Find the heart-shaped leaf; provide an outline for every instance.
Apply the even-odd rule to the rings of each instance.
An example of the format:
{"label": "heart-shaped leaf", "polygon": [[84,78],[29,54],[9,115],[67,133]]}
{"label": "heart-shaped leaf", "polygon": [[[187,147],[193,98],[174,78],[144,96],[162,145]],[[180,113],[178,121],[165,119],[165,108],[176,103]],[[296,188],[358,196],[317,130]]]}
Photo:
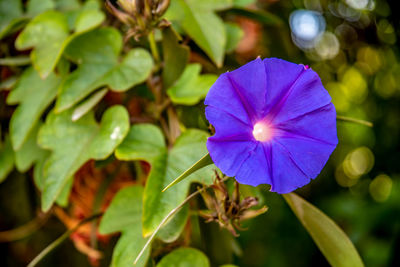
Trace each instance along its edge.
{"label": "heart-shaped leaf", "polygon": [[122,38],[119,32],[113,28],[102,28],[87,33],[76,38],[66,48],[65,55],[80,66],[76,70],[69,75],[60,87],[60,94],[57,100],[56,107],[57,112],[60,112],[71,107],[96,89],[102,87],[107,86],[116,91],[124,91],[146,80],[150,74],[153,66],[153,62],[151,56],[146,50],[139,48],[133,49],[124,57],[120,64],[118,59],[122,46]]}
{"label": "heart-shaped leaf", "polygon": [[[202,131],[196,130],[188,130],[181,135],[171,149],[167,149],[162,132],[158,127],[149,124],[133,125],[125,140],[117,149],[115,154],[118,159],[125,160],[145,160],[151,164],[151,170],[146,185],[144,193],[143,224],[143,235],[148,236],[153,232],[168,213],[182,202],[186,197],[191,182],[196,181],[207,184],[212,182],[213,173],[212,169],[213,165],[200,170],[162,194],[161,190],[165,187],[207,152],[205,144],[208,134]],[[157,236],[165,241],[171,241],[176,239],[180,234],[187,219],[187,214],[185,209],[173,217],[173,223],[167,223],[164,229],[169,229],[159,233]]]}
{"label": "heart-shaped leaf", "polygon": [[74,174],[84,163],[90,159],[94,159],[99,160],[107,158],[122,141],[129,130],[129,116],[125,108],[121,106],[113,106],[104,113],[100,126],[94,119],[93,113],[89,113],[74,123],[71,119],[72,111],[67,111],[60,114],[56,114],[52,112],[46,117],[46,122],[39,131],[38,142],[40,146],[46,149],[52,150],[52,154],[45,163],[43,175],[42,209],[46,211],[49,209],[62,190]]}

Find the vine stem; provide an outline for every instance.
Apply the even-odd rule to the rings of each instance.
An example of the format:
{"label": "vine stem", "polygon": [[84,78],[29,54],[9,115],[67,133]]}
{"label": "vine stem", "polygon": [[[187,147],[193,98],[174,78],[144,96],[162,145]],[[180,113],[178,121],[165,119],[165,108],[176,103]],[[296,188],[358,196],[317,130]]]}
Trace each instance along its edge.
{"label": "vine stem", "polygon": [[156,66],[158,66],[159,61],[160,63],[160,58],[155,39],[154,31],[150,31],[150,33],[148,35],[148,39],[150,46],[151,51],[154,59],[156,63]]}
{"label": "vine stem", "polygon": [[64,241],[74,232],[83,225],[103,215],[103,213],[98,213],[93,215],[86,218],[80,222],[74,227],[66,232],[50,244],[43,250],[29,263],[27,267],[32,267],[36,266],[39,262]]}
{"label": "vine stem", "polygon": [[357,119],[349,117],[337,115],[337,120],[348,122],[354,123],[362,125],[369,127],[373,127],[373,123],[371,122],[359,119]]}
{"label": "vine stem", "polygon": [[[210,185],[204,187],[199,189],[191,194],[182,202],[176,207],[167,214],[153,232],[140,252],[133,263],[135,266],[145,251],[149,246],[155,237],[158,232],[171,217],[175,214],[186,204],[192,199],[212,186]],[[230,178],[231,177],[225,177],[219,182],[224,182]]]}

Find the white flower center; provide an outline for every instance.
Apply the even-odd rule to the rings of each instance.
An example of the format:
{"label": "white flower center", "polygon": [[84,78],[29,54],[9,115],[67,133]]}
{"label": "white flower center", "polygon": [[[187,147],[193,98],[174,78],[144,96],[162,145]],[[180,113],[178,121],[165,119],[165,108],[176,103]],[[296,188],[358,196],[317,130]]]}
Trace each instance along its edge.
{"label": "white flower center", "polygon": [[271,128],[266,124],[262,122],[259,122],[254,125],[254,126],[252,134],[257,141],[262,141],[260,142],[268,141],[272,136]]}

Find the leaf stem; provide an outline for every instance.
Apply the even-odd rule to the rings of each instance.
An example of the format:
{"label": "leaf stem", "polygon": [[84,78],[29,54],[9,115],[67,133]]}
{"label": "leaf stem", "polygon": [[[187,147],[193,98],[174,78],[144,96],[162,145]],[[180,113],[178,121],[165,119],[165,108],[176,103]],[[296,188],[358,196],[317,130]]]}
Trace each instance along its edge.
{"label": "leaf stem", "polygon": [[158,52],[157,45],[155,40],[154,31],[150,31],[148,35],[148,39],[150,46],[151,52],[156,63],[156,67],[158,70],[158,64],[160,61],[160,57]]}
{"label": "leaf stem", "polygon": [[[149,238],[144,246],[136,258],[134,262],[134,265],[136,265],[140,258],[151,243],[154,239],[159,230],[163,227],[166,222],[175,214],[186,204],[193,198],[204,191],[210,187],[212,185],[208,185],[199,189],[191,194],[182,202],[176,207],[167,214],[160,223]],[[230,178],[231,177],[225,177],[219,182],[224,182]]]}
{"label": "leaf stem", "polygon": [[45,257],[53,250],[62,243],[73,233],[79,228],[83,225],[103,215],[103,213],[98,213],[93,215],[86,218],[80,222],[74,227],[66,232],[50,244],[43,250],[29,263],[27,267],[33,267],[35,266]]}
{"label": "leaf stem", "polygon": [[9,230],[1,232],[0,233],[0,242],[11,242],[23,239],[28,236],[34,233],[43,226],[50,216],[50,212],[44,214],[40,214],[35,218],[27,223],[14,229]]}
{"label": "leaf stem", "polygon": [[373,127],[373,123],[371,122],[359,119],[357,119],[349,117],[337,115],[336,118],[341,121],[354,123],[362,125],[369,127]]}

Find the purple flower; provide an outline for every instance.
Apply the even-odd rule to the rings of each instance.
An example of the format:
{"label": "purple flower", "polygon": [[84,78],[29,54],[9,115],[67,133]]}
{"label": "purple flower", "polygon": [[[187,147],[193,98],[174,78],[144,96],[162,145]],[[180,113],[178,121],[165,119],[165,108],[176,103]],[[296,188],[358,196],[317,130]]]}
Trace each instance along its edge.
{"label": "purple flower", "polygon": [[222,74],[211,88],[205,100],[206,108],[206,117],[216,130],[215,136],[208,138],[207,145],[210,155],[216,166],[225,174],[236,178],[239,183],[255,186],[262,184],[271,184],[271,191],[282,193],[287,193],[305,185],[318,175],[338,143],[336,129],[336,113],[329,94],[324,88],[317,74],[312,70],[304,66],[273,58],[263,60],[257,59],[245,65],[234,71]]}

